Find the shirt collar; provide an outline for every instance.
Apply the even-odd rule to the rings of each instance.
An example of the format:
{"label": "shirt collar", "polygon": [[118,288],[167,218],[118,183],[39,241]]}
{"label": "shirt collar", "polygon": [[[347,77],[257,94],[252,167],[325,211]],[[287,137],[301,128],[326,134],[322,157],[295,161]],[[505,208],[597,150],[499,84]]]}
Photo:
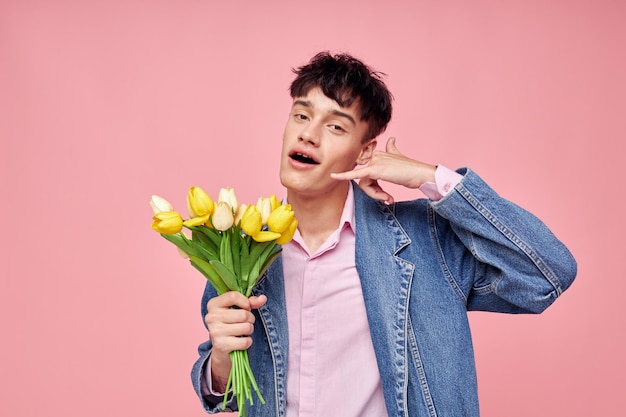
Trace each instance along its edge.
{"label": "shirt collar", "polygon": [[348,193],[340,220],[339,225],[339,229],[342,229],[346,224],[350,227],[353,232],[355,231],[355,207],[354,192],[352,183],[349,183]]}
{"label": "shirt collar", "polygon": [[[350,182],[348,192],[337,229],[330,235],[335,237],[335,243],[337,242],[341,233],[345,228],[349,228],[354,235],[356,229],[355,226],[355,201],[353,188],[353,184]],[[295,242],[304,249],[306,246],[304,244],[301,236],[299,230],[296,230],[292,242]],[[283,203],[287,203],[287,199],[285,196]]]}
{"label": "shirt collar", "polygon": [[[346,199],[340,219],[338,229],[342,229],[346,225],[350,227],[353,232],[355,231],[355,203],[353,185],[350,181]],[[289,203],[286,196],[282,200],[283,204]]]}

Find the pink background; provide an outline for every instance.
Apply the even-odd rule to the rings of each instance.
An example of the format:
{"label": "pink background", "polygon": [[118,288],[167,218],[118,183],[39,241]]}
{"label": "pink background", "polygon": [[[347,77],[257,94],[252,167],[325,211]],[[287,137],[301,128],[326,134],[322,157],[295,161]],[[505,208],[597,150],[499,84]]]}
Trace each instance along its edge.
{"label": "pink background", "polygon": [[[436,1],[339,2],[154,0],[102,1],[0,1],[0,179],[2,232],[0,310],[0,416],[204,416],[188,379],[197,344],[206,338],[199,310],[204,279],[176,255],[174,248],[150,230],[150,194],[161,194],[183,211],[187,187],[198,184],[215,196],[220,187],[233,185],[242,201],[256,201],[257,196],[283,192],[276,175],[282,130],[290,104],[286,88],[293,77],[290,70],[320,50],[350,51],[383,72],[395,97],[395,115],[383,139],[394,134],[402,151],[416,158],[453,167],[470,165],[504,195],[538,214],[572,250],[579,262],[579,277],[570,290],[540,317],[472,313],[483,417],[623,416],[626,380],[623,294],[625,245],[616,237],[625,231],[624,210],[619,203],[625,129],[625,3],[620,1]],[[419,195],[397,190],[397,199]]]}

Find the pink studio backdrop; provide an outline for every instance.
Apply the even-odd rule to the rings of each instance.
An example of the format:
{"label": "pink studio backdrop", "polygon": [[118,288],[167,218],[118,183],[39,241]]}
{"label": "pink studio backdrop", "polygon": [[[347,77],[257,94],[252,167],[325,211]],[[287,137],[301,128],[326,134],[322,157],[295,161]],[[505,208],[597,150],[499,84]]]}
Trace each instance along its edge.
{"label": "pink studio backdrop", "polygon": [[[276,176],[281,136],[290,103],[287,92],[292,66],[301,65],[318,50],[350,51],[385,73],[395,97],[395,116],[382,140],[394,134],[402,151],[416,158],[453,167],[470,165],[505,196],[536,212],[569,246],[579,261],[579,279],[547,313],[535,317],[472,313],[483,417],[623,416],[626,380],[623,294],[626,289],[623,270],[624,246],[616,237],[625,232],[624,211],[618,200],[625,125],[625,3],[617,1],[419,1],[294,3],[289,1],[17,1],[1,0],[0,5],[0,205],[4,242],[1,254],[0,326],[3,342],[0,351],[0,416],[204,416],[189,382],[189,370],[196,357],[195,347],[206,338],[199,311],[203,278],[175,253],[175,249],[150,229],[149,195],[157,192],[183,210],[187,187],[198,184],[215,195],[220,187],[233,185],[242,201],[256,201],[257,196],[283,192]],[[420,195],[396,190],[398,199]]]}

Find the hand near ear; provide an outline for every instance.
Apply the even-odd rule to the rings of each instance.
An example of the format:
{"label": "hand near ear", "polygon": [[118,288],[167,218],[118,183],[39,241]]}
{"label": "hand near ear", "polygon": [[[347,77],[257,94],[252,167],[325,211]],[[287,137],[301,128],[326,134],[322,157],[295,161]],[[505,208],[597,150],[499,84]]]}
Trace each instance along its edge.
{"label": "hand near ear", "polygon": [[403,155],[398,149],[395,144],[396,139],[392,137],[387,142],[385,151],[374,151],[370,159],[365,166],[358,167],[352,170],[341,173],[332,173],[331,178],[339,180],[348,180],[359,179],[359,184],[366,194],[373,198],[389,204],[393,203],[394,198],[378,184],[378,179],[410,188],[418,188],[425,182],[434,182],[435,165],[423,163]]}

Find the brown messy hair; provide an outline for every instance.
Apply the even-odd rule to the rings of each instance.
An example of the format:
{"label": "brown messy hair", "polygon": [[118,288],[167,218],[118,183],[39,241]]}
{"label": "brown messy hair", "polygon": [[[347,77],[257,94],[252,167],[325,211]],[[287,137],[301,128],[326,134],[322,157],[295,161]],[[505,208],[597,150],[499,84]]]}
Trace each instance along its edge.
{"label": "brown messy hair", "polygon": [[319,87],[326,96],[335,101],[342,107],[347,107],[358,101],[358,108],[361,120],[368,123],[368,130],[362,142],[366,142],[376,137],[385,130],[391,118],[392,112],[392,96],[382,79],[382,73],[375,71],[353,56],[346,54],[339,54],[333,55],[328,52],[320,52],[311,59],[307,64],[292,70],[297,75],[290,87],[290,94],[292,98],[305,97],[312,88]]}

